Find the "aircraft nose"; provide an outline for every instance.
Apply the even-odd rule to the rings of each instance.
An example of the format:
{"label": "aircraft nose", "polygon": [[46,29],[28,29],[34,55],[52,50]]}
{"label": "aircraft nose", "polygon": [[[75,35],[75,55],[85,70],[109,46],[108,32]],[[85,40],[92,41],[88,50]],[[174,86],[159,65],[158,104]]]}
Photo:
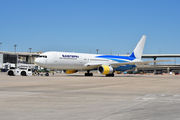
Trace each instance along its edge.
{"label": "aircraft nose", "polygon": [[36,64],[39,64],[40,62],[39,58],[36,58],[35,61]]}

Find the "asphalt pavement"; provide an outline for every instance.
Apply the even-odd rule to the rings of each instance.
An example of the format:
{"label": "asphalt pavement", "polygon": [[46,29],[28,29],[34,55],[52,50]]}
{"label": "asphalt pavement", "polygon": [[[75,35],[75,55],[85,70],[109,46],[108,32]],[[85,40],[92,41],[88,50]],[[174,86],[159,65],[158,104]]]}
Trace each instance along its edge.
{"label": "asphalt pavement", "polygon": [[0,120],[180,120],[180,76],[166,75],[115,75],[115,77],[106,77],[100,74],[96,74],[92,77],[85,77],[82,73],[78,73],[70,75],[67,75],[60,73],[47,77],[43,76],[8,76],[4,73],[0,73]]}

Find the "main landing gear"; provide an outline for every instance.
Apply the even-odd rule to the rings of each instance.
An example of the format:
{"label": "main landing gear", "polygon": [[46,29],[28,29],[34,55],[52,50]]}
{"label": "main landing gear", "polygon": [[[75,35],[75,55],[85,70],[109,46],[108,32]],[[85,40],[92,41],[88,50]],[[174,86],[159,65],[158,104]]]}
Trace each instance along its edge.
{"label": "main landing gear", "polygon": [[114,73],[110,74],[107,74],[106,77],[114,77]]}
{"label": "main landing gear", "polygon": [[93,73],[88,73],[91,71],[89,70],[88,69],[86,74],[85,72],[85,76],[93,76]]}

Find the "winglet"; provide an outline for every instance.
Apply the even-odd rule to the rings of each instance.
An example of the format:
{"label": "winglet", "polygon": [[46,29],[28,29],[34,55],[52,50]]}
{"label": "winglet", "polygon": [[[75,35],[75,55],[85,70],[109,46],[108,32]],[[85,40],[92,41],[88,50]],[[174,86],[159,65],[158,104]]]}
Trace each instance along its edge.
{"label": "winglet", "polygon": [[144,34],[141,39],[137,45],[132,53],[129,57],[132,57],[137,59],[141,59],[141,58],[143,51],[146,38],[146,37]]}

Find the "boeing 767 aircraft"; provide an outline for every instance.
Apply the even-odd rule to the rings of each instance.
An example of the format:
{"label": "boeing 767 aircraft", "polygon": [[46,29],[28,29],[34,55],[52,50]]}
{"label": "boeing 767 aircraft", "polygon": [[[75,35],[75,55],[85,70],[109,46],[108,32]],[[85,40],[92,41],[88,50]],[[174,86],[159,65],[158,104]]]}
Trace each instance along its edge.
{"label": "boeing 767 aircraft", "polygon": [[[130,56],[119,56],[109,55],[89,54],[78,53],[62,52],[46,52],[42,54],[40,54],[38,58],[34,59],[36,64],[45,68],[53,69],[64,70],[66,74],[76,73],[79,70],[87,70],[87,73],[85,73],[85,76],[93,76],[93,73],[90,73],[91,70],[95,70],[97,69],[100,73],[105,75],[108,76],[114,76],[114,72],[117,71],[123,71],[136,67],[136,64],[142,64],[156,62],[164,62],[163,60],[157,61],[149,61],[143,62],[141,59],[142,54],[146,38],[146,37],[144,34],[141,39]],[[45,74],[48,75],[48,74],[49,73]]]}

